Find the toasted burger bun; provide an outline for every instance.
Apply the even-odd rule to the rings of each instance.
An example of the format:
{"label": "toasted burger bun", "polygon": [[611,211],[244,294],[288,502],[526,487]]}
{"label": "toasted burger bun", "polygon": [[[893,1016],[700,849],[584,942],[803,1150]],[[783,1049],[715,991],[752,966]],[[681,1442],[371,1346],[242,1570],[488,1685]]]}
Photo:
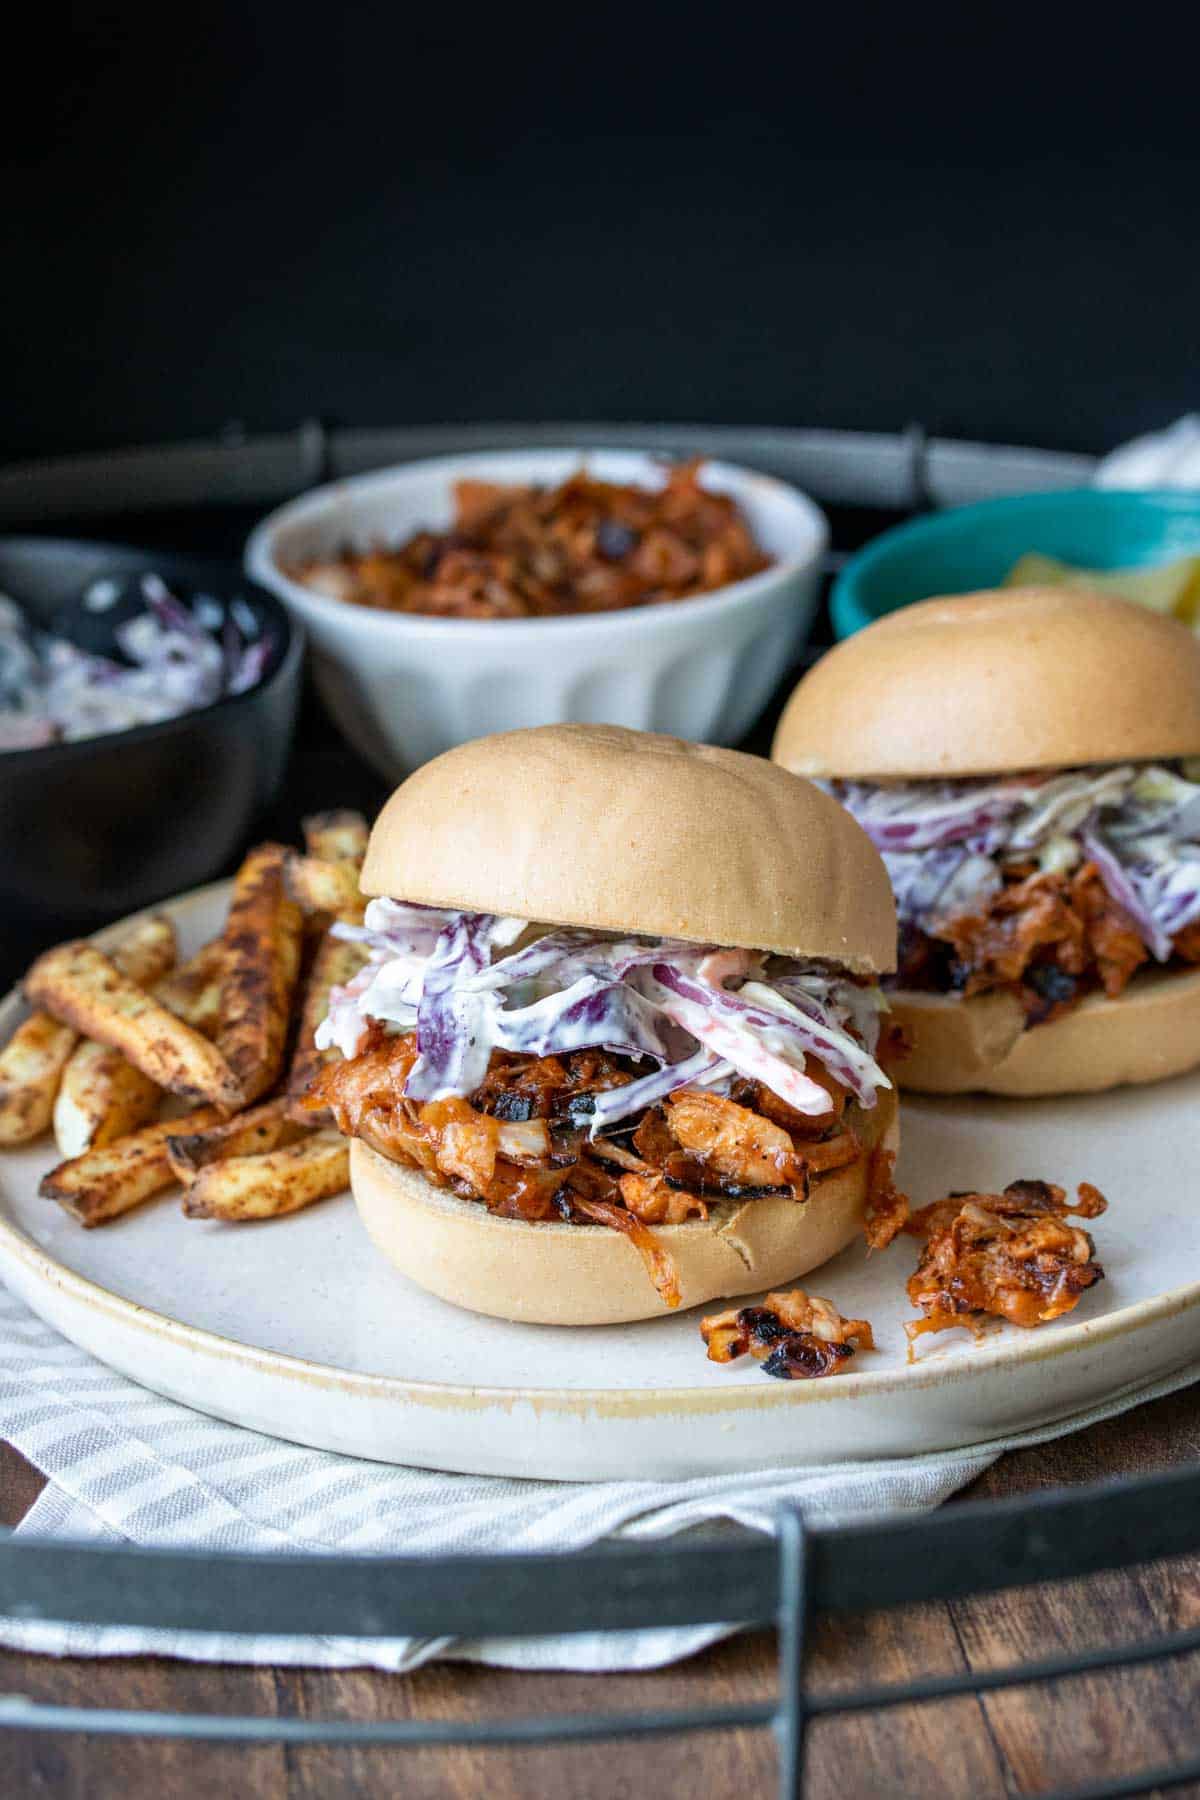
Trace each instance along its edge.
{"label": "toasted burger bun", "polygon": [[914,1048],[895,1071],[904,1089],[943,1094],[976,1091],[1015,1096],[1043,1096],[1100,1091],[1127,1084],[1147,1083],[1176,1075],[1200,1064],[1200,971],[1183,973],[1156,970],[1136,975],[1117,1000],[1094,994],[1059,1021],[1024,1029],[1020,1004],[1009,994],[991,993],[964,1000],[957,996],[902,992],[891,995],[892,1019],[903,1027]]}
{"label": "toasted burger bun", "polygon": [[[530,1224],[493,1215],[480,1202],[466,1201],[430,1184],[415,1168],[393,1163],[357,1139],[351,1146],[349,1179],[360,1215],[376,1247],[412,1281],[442,1299],[475,1312],[525,1323],[590,1326],[658,1317],[667,1312],[635,1247],[621,1232],[602,1226],[546,1222]],[[776,1197],[714,1203],[708,1221],[650,1228],[675,1263],[681,1290],[681,1308],[766,1289],[802,1276],[843,1249],[862,1228],[870,1158],[864,1154],[853,1166],[815,1179],[807,1203]],[[899,1130],[895,1093],[883,1089],[874,1109],[856,1116],[866,1145],[898,1148]]]}
{"label": "toasted burger bun", "polygon": [[896,928],[891,890],[882,862],[860,827],[830,798],[761,758],[615,727],[559,724],[470,741],[422,766],[391,796],[372,832],[361,880],[363,892],[444,907],[514,916],[542,923],[666,937],[832,960],[861,975],[895,968]]}
{"label": "toasted burger bun", "polygon": [[1107,595],[1054,588],[1026,587],[934,599],[902,608],[839,644],[800,682],[781,717],[772,748],[772,760],[801,775],[920,779],[1005,774],[1026,770],[1200,755],[1200,641],[1177,621]]}

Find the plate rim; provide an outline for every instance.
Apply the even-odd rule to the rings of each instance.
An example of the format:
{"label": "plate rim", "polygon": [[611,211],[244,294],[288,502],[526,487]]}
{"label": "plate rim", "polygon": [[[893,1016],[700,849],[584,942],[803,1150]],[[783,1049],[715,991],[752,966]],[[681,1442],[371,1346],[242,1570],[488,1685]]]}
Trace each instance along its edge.
{"label": "plate rim", "polygon": [[[846,1372],[832,1382],[740,1384],[734,1387],[559,1388],[490,1386],[436,1381],[346,1369],[248,1343],[184,1321],[133,1301],[59,1261],[10,1219],[0,1181],[0,1271],[11,1258],[42,1284],[104,1313],[150,1339],[162,1338],[209,1359],[239,1362],[303,1386],[360,1391],[365,1396],[448,1410],[528,1403],[539,1411],[635,1415],[669,1412],[693,1414],[772,1410],[778,1406],[826,1404],[879,1398],[898,1389],[908,1394],[999,1372],[1008,1364],[1043,1362],[1138,1331],[1200,1306],[1200,1278],[1096,1318],[1058,1325],[1043,1338],[1000,1335],[996,1343],[948,1346],[900,1369]],[[232,891],[232,879],[209,883],[135,912],[93,934],[101,944],[134,921],[161,911],[171,916]],[[18,983],[0,999],[0,1041],[5,1041],[25,1004]]]}

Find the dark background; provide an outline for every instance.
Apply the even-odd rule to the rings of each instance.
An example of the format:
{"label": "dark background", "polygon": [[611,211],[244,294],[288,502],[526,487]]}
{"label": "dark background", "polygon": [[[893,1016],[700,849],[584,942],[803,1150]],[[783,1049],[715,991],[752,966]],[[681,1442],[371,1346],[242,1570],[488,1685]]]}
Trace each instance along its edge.
{"label": "dark background", "polygon": [[213,433],[235,418],[251,430],[286,427],[313,413],[346,425],[545,417],[791,423],[893,429],[913,418],[946,433],[1094,451],[1200,404],[1196,31],[1184,12],[997,7],[792,10],[600,7],[494,13],[480,23],[465,9],[235,6],[220,0],[204,9],[52,8],[34,20],[32,47],[7,46],[4,112],[14,139],[2,212],[13,239],[0,301],[6,346],[0,458]]}

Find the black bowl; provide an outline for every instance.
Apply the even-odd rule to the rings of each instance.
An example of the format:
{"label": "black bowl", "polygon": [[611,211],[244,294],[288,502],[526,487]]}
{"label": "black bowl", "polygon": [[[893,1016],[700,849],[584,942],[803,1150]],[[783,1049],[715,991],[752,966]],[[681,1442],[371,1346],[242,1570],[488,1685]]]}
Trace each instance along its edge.
{"label": "black bowl", "polygon": [[49,747],[0,752],[0,916],[8,926],[69,935],[202,883],[227,867],[247,842],[258,818],[278,793],[291,741],[300,692],[304,647],[302,630],[273,596],[247,579],[235,564],[81,541],[0,537],[0,591],[17,600],[36,623],[45,626],[93,580],[157,572],[166,581],[226,598],[243,597],[272,641],[272,650],[263,677],[253,689],[167,721]]}

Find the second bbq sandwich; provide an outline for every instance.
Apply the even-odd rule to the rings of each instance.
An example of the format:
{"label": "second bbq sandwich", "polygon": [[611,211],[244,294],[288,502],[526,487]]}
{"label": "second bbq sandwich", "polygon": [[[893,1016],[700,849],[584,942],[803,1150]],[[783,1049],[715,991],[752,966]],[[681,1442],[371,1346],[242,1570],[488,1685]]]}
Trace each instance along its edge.
{"label": "second bbq sandwich", "polygon": [[1200,764],[1200,642],[1177,622],[1108,596],[1032,587],[934,600],[903,608],[834,648],[801,682],[781,718],[772,754],[784,767],[822,781],[862,825],[884,857],[895,890],[900,929],[893,1011],[912,1046],[899,1071],[904,1085],[929,1091],[1045,1095],[1157,1080],[1200,1064]]}
{"label": "second bbq sandwich", "polygon": [[337,1049],[312,1093],[351,1137],[354,1199],[376,1244],[413,1281],[453,1303],[510,1319],[571,1324],[625,1321],[786,1282],[828,1259],[887,1208],[897,1132],[895,1094],[877,1058],[882,1004],[876,978],[894,964],[895,916],[885,868],[860,827],[824,793],[757,758],[611,728],[566,725],[511,733],[462,745],[419,770],[390,799],[373,831],[361,883],[372,899],[360,935],[371,961],[334,999],[318,1042]]}

